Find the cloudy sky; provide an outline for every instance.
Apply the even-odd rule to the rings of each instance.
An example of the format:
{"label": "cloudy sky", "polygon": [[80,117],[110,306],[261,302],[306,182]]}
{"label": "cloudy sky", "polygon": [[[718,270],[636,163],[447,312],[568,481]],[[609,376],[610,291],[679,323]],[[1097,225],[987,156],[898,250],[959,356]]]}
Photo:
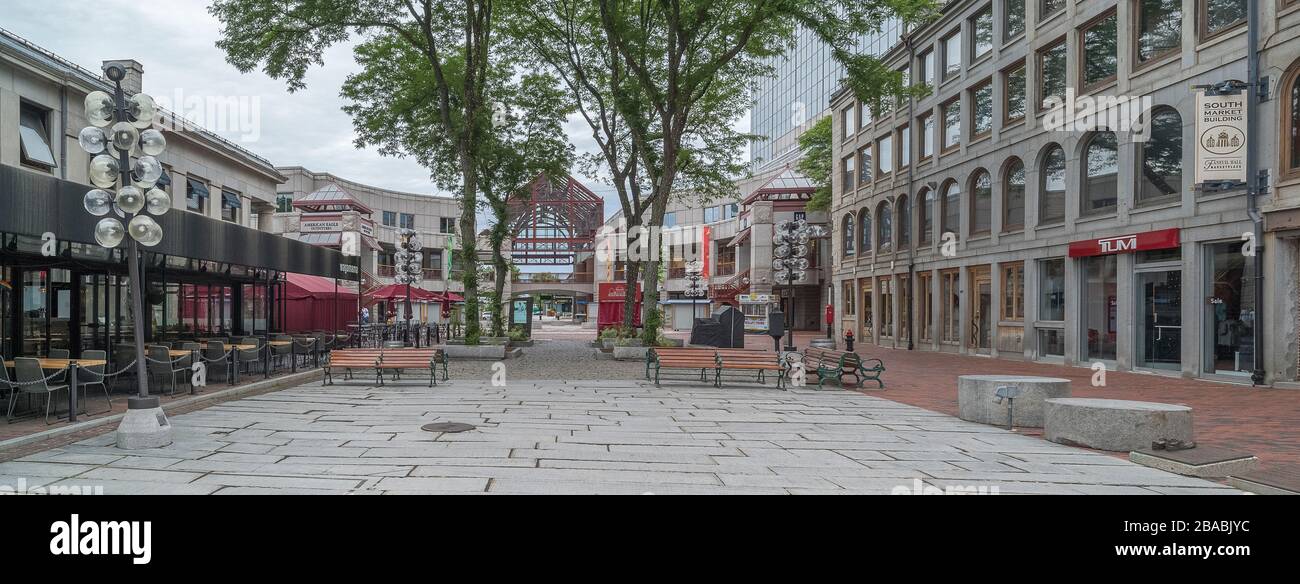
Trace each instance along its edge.
{"label": "cloudy sky", "polygon": [[[356,150],[350,117],[342,111],[339,91],[348,74],[357,69],[349,46],[333,46],[325,56],[325,65],[309,71],[306,89],[290,94],[283,83],[258,72],[243,75],[227,62],[215,43],[219,36],[218,22],[205,11],[209,0],[97,0],[93,2],[58,0],[5,0],[0,26],[83,67],[97,72],[105,59],[136,59],[144,67],[144,90],[160,100],[197,97],[244,98],[261,115],[256,133],[232,123],[229,128],[208,127],[279,165],[298,165],[368,184],[407,192],[436,194],[427,172],[414,161],[382,157],[374,150]],[[570,119],[570,139],[581,151],[594,148],[587,125],[578,118]],[[619,207],[611,189],[592,177],[583,178],[590,188],[606,197],[607,216]],[[113,31],[137,30],[133,35],[113,35]],[[748,119],[737,123],[747,130]]]}

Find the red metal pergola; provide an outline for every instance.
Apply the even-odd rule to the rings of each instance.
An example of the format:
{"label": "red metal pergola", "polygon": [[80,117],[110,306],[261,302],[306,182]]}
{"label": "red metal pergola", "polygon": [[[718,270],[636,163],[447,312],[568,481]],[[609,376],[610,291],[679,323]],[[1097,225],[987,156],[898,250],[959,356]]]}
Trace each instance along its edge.
{"label": "red metal pergola", "polygon": [[522,265],[575,265],[579,254],[594,252],[595,233],[603,223],[604,201],[583,185],[571,177],[559,177],[555,180],[539,174],[526,191],[513,195],[507,204],[513,238],[511,254],[515,263]]}

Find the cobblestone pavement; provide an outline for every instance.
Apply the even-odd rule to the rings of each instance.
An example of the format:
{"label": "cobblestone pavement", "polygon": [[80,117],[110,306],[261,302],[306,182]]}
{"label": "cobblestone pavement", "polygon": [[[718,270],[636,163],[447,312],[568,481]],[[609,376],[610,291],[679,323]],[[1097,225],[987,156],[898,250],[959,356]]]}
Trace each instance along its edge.
{"label": "cobblestone pavement", "polygon": [[[478,381],[456,380],[430,389],[414,382],[377,387],[311,384],[224,403],[173,417],[177,440],[163,449],[125,452],[114,447],[111,433],[0,464],[0,486],[102,486],[106,493],[240,494],[245,493],[810,493],[886,493],[931,488],[997,488],[999,493],[1207,493],[1236,493],[1220,485],[1139,466],[1111,456],[1055,444],[857,392],[734,386],[722,390],[682,383],[659,387],[636,381],[512,381],[504,388]],[[419,427],[433,421],[469,422],[479,428],[461,434],[432,434]]]}
{"label": "cobblestone pavement", "polygon": [[[552,380],[584,379],[589,380],[607,379],[618,380],[635,380],[644,379],[644,363],[596,359],[597,349],[588,345],[595,332],[585,330],[582,338],[556,338],[536,340],[533,346],[524,348],[522,357],[504,360],[507,379]],[[494,362],[451,359],[449,365],[450,378],[457,380],[473,380],[488,381],[492,378]]]}

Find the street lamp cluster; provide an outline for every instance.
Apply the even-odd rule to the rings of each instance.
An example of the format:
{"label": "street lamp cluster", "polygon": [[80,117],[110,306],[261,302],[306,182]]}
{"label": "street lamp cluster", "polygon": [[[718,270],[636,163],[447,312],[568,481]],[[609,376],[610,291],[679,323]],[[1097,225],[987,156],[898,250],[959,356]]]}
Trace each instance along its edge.
{"label": "street lamp cluster", "polygon": [[[775,225],[773,241],[774,245],[772,267],[774,280],[792,287],[797,284],[806,284],[809,280],[808,270],[811,264],[807,257],[810,252],[809,244],[812,238],[825,236],[825,229],[821,226],[811,225],[804,219],[778,221]],[[792,322],[793,310],[792,302],[787,315],[787,350],[793,350],[793,327],[788,325]]]}
{"label": "street lamp cluster", "polygon": [[148,394],[144,328],[138,324],[144,319],[142,278],[138,245],[155,246],[162,241],[163,231],[153,216],[163,216],[171,207],[171,196],[156,186],[164,170],[157,157],[166,149],[166,139],[160,131],[152,128],[157,112],[154,100],[141,92],[127,97],[120,84],[127,74],[121,65],[108,65],[104,74],[114,85],[113,95],[103,91],[93,91],[84,99],[85,115],[91,125],[80,131],[78,143],[92,157],[88,176],[95,188],[86,193],[82,204],[89,214],[100,217],[93,234],[97,243],[106,248],[116,248],[126,240],[132,311],[137,327],[134,335],[138,396],[128,399],[128,411],[119,428],[117,444],[124,448],[144,448],[161,446],[171,442],[171,429],[156,397]]}
{"label": "street lamp cluster", "polygon": [[404,339],[409,342],[408,338],[412,313],[411,296],[411,286],[423,280],[423,268],[422,243],[418,233],[414,229],[403,228],[398,231],[398,249],[394,256],[395,264],[395,281],[406,286],[405,318],[406,324],[404,335]]}
{"label": "street lamp cluster", "polygon": [[707,286],[700,285],[704,278],[702,261],[690,261],[686,267],[686,277],[688,284],[686,289],[683,294],[692,299],[692,318],[696,318],[696,299],[707,296]]}

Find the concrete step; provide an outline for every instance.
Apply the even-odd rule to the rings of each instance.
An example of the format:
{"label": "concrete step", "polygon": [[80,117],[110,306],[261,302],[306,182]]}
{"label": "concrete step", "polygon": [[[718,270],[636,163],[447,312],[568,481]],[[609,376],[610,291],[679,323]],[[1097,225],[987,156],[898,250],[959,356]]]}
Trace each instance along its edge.
{"label": "concrete step", "polygon": [[1258,458],[1252,454],[1218,447],[1199,445],[1193,448],[1181,450],[1159,450],[1147,449],[1132,451],[1129,459],[1136,463],[1178,474],[1204,478],[1218,478],[1249,473],[1258,469]]}

